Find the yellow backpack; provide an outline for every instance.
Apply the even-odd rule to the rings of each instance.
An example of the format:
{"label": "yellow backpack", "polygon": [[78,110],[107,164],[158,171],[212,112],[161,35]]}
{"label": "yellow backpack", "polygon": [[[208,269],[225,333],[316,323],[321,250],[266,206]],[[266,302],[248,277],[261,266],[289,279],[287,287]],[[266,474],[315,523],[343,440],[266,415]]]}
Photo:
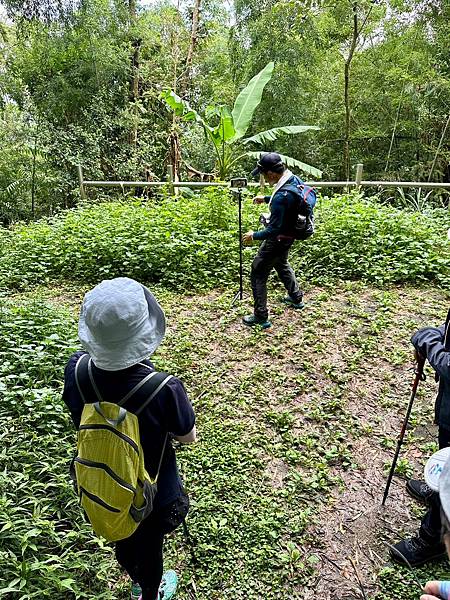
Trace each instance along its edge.
{"label": "yellow backpack", "polygon": [[[162,373],[157,373],[144,364],[151,372],[118,403],[104,401],[94,381],[92,370],[92,360],[86,353],[78,361],[75,368],[75,380],[84,404],[78,433],[77,454],[71,463],[71,473],[76,485],[80,501],[96,534],[111,542],[129,537],[152,511],[159,473],[168,437],[166,433],[156,476],[152,480],[145,468],[143,451],[140,440],[138,416],[156,395],[173,376]],[[87,373],[98,400],[94,403],[87,403],[80,384],[80,374]],[[133,414],[124,408],[124,404],[141,389],[149,395]]]}

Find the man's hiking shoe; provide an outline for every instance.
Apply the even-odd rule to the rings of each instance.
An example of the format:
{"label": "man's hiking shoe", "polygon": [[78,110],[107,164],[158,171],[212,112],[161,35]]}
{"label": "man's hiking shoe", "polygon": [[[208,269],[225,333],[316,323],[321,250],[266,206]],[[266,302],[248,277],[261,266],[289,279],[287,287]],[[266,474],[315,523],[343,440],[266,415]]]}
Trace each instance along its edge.
{"label": "man's hiking shoe", "polygon": [[302,301],[303,300],[297,301],[293,300],[290,296],[285,296],[282,300],[283,303],[295,309],[303,309],[305,305]]}
{"label": "man's hiking shoe", "polygon": [[251,327],[255,326],[259,326],[264,329],[271,327],[271,322],[267,319],[261,319],[257,317],[254,315],[247,315],[249,316],[244,316],[242,320],[244,324]]}
{"label": "man's hiking shoe", "polygon": [[426,504],[430,498],[435,492],[422,480],[417,480],[409,479],[406,484],[406,489],[409,494],[415,499],[420,502]]}
{"label": "man's hiking shoe", "polygon": [[389,549],[390,555],[393,560],[398,563],[407,566],[406,559],[412,567],[419,566],[426,563],[439,560],[446,555],[445,545],[442,543],[431,543],[419,537],[415,537],[410,539],[404,540],[396,544]]}
{"label": "man's hiking shoe", "polygon": [[158,600],[169,600],[173,598],[175,594],[177,587],[178,581],[178,577],[174,570],[167,570],[164,574],[159,587],[158,596]]}
{"label": "man's hiking shoe", "polygon": [[132,583],[130,599],[133,600],[140,600],[142,594],[142,590],[139,584],[135,582]]}

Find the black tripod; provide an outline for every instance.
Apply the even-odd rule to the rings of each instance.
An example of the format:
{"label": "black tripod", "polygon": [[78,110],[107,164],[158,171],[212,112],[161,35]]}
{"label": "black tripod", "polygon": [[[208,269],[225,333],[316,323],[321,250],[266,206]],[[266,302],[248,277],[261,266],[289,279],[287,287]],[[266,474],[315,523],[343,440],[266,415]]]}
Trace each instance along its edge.
{"label": "black tripod", "polygon": [[238,224],[239,246],[239,290],[235,295],[232,302],[232,307],[238,300],[243,301],[243,254],[242,231],[242,190],[247,187],[247,180],[243,178],[231,179],[231,192],[238,201]]}

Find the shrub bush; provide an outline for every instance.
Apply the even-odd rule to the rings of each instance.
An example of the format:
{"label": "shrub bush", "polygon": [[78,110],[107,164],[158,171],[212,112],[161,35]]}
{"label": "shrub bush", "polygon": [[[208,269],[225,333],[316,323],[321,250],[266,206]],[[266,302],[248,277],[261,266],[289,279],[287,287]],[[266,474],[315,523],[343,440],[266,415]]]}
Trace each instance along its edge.
{"label": "shrub bush", "polygon": [[444,285],[450,283],[450,245],[447,238],[442,211],[431,212],[427,215],[379,205],[357,196],[342,196],[323,200],[319,213],[319,221],[316,233],[304,247],[298,244],[294,252],[299,263],[303,259],[305,270],[318,280],[325,278],[360,279],[377,284],[432,281]]}
{"label": "shrub bush", "polygon": [[[65,212],[54,218],[26,225],[20,224],[9,230],[0,230],[0,283],[5,287],[21,288],[30,284],[63,278],[69,278],[91,283],[117,276],[128,276],[147,282],[159,282],[170,288],[189,290],[207,289],[232,283],[238,277],[238,213],[236,204],[224,190],[208,190],[199,196],[178,199],[168,198],[143,203],[139,201],[120,201],[81,207]],[[361,279],[379,284],[430,281],[443,285],[450,283],[450,246],[446,237],[445,215],[440,211],[426,215],[383,206],[357,196],[347,195],[321,199],[317,208],[317,232],[310,240],[296,244],[292,253],[292,265],[307,279],[319,282],[332,279]],[[243,211],[244,229],[255,227],[261,208],[245,202]],[[256,249],[252,248],[244,252],[247,269]]]}
{"label": "shrub bush", "polygon": [[25,307],[0,302],[0,413],[2,443],[9,449],[0,453],[0,485],[3,491],[0,506],[0,571],[2,575],[1,597],[30,599],[39,597],[51,600],[57,598],[108,599],[112,597],[107,585],[113,563],[112,555],[110,561],[98,560],[103,543],[92,535],[91,528],[82,516],[68,473],[68,468],[75,446],[75,434],[68,412],[62,402],[60,388],[64,363],[77,347],[75,324],[69,314],[52,309],[43,302],[37,300]]}

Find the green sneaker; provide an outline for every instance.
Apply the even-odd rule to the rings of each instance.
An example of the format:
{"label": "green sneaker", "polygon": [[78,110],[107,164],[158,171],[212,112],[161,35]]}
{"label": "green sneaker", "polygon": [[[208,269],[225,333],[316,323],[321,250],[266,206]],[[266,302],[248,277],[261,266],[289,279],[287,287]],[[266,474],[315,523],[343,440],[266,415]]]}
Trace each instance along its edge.
{"label": "green sneaker", "polygon": [[133,600],[140,600],[142,594],[142,590],[139,584],[135,582],[132,583],[130,599]]}
{"label": "green sneaker", "polygon": [[177,587],[178,581],[178,577],[174,570],[169,570],[164,573],[162,578],[158,593],[158,600],[170,600],[175,594]]}
{"label": "green sneaker", "polygon": [[291,307],[295,309],[303,309],[305,305],[302,301],[296,302],[289,296],[287,296],[282,299],[282,302]]}
{"label": "green sneaker", "polygon": [[271,322],[267,319],[262,319],[258,318],[254,315],[246,315],[248,316],[244,316],[242,320],[244,324],[251,327],[255,326],[259,326],[264,329],[271,327]]}

